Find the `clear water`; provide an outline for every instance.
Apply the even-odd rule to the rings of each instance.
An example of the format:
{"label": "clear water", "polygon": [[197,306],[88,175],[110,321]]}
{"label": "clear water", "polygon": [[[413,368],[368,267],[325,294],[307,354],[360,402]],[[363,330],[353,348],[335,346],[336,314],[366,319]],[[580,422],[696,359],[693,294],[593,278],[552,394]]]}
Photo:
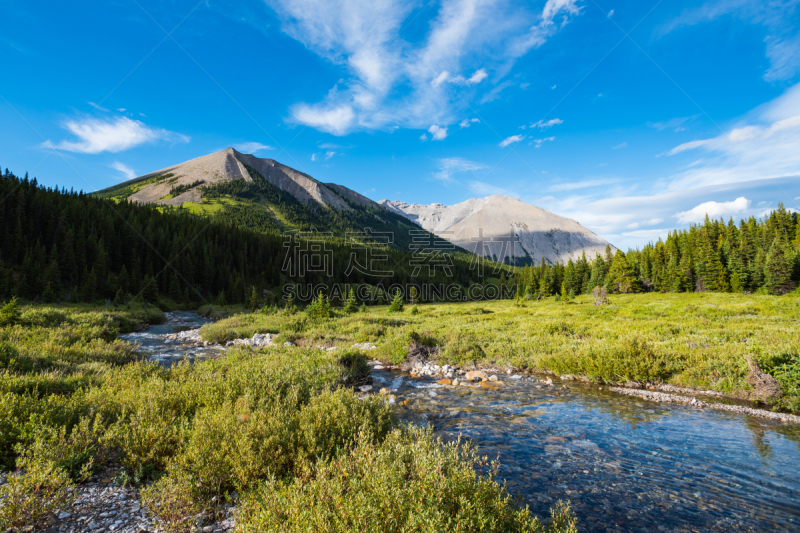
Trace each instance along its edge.
{"label": "clear water", "polygon": [[[404,420],[431,424],[444,439],[470,438],[482,454],[501,461],[499,477],[536,515],[547,516],[551,506],[559,500],[569,500],[579,519],[579,531],[669,532],[800,531],[800,427],[732,413],[648,402],[573,383],[556,383],[557,387],[543,387],[530,380],[515,381],[499,376],[504,385],[500,390],[442,387],[428,379],[411,379],[398,373],[375,371],[375,384],[397,389],[396,398],[413,400],[410,405],[398,407]],[[154,359],[168,366],[185,358],[192,360],[220,356],[220,348],[163,343],[163,335],[198,327],[207,321],[193,312],[168,313],[169,322],[122,338],[141,343]]]}
{"label": "clear water", "polygon": [[496,391],[476,388],[440,387],[431,380],[406,378],[390,372],[375,372],[376,381],[397,390],[398,400],[412,399],[411,405],[400,407],[408,421],[427,421],[446,441],[465,437],[478,446],[481,454],[500,461],[499,478],[539,516],[547,516],[551,506],[559,500],[569,500],[579,519],[580,531],[800,531],[800,428],[737,414],[648,402],[572,383],[555,383],[556,387],[544,387],[528,380],[514,381],[499,376],[505,387]]}
{"label": "clear water", "polygon": [[119,336],[122,340],[140,344],[142,353],[148,354],[149,358],[165,366],[170,366],[180,361],[187,360],[191,362],[199,360],[217,357],[225,351],[217,346],[203,346],[195,343],[165,342],[165,335],[197,328],[209,322],[209,320],[192,311],[177,311],[166,313],[167,319],[165,323],[151,326],[146,330]]}

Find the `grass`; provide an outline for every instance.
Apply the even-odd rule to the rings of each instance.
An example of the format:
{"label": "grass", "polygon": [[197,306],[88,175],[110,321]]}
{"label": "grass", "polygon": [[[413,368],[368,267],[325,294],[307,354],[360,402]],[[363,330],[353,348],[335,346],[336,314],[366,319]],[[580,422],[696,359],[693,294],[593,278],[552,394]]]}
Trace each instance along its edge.
{"label": "grass", "polygon": [[[156,308],[92,309],[86,306],[60,307],[32,306],[10,315],[15,323],[0,327],[0,467],[14,471],[0,490],[0,529],[40,525],[53,510],[67,508],[74,495],[73,487],[106,465],[119,469],[118,480],[141,485],[144,503],[166,531],[190,531],[198,511],[214,513],[237,493],[239,531],[262,531],[273,526],[290,532],[326,524],[326,531],[349,531],[362,524],[376,531],[420,531],[433,529],[464,531],[574,531],[574,520],[566,507],[558,507],[546,525],[512,502],[502,486],[475,471],[482,463],[469,446],[445,445],[425,433],[399,427],[390,406],[379,396],[361,400],[351,390],[370,374],[364,356],[356,350],[325,351],[311,348],[230,349],[223,358],[165,368],[139,359],[135,347],[117,340],[116,335],[165,318]],[[261,320],[262,314],[237,314],[226,320],[241,330],[248,321]],[[350,503],[350,510],[329,507],[328,493]],[[294,315],[297,333],[308,327],[302,315]],[[232,306],[222,312],[234,313],[241,309]],[[284,513],[275,523],[274,509]]]}
{"label": "grass", "polygon": [[218,342],[265,332],[277,333],[304,346],[320,344],[347,346],[359,341],[377,343],[376,358],[401,363],[411,341],[440,346],[440,362],[461,365],[478,364],[544,370],[560,374],[579,374],[598,382],[663,382],[683,386],[710,389],[740,397],[749,396],[747,354],[752,354],[759,365],[782,380],[784,395],[777,407],[800,412],[797,382],[800,372],[784,370],[797,368],[800,360],[800,299],[795,296],[742,295],[707,293],[614,295],[609,305],[595,306],[591,297],[579,297],[567,304],[550,300],[525,302],[521,308],[511,301],[418,305],[418,312],[389,313],[388,306],[368,307],[366,312],[322,321],[309,321],[304,315],[242,314],[205,326],[201,333],[205,339]]}

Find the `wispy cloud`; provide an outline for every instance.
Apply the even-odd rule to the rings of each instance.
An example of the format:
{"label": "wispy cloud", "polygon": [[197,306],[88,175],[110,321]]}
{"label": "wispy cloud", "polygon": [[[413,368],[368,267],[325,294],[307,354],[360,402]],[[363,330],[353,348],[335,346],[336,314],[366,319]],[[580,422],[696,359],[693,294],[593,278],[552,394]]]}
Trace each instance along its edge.
{"label": "wispy cloud", "polygon": [[563,124],[563,120],[559,118],[555,118],[547,121],[540,120],[537,122],[530,125],[531,129],[537,128],[543,130],[551,127],[557,125]]}
{"label": "wispy cloud", "polygon": [[325,160],[329,160],[330,159],[338,153],[334,151],[327,151],[325,154]]}
{"label": "wispy cloud", "polygon": [[460,128],[468,128],[471,124],[472,123],[478,123],[481,121],[477,118],[474,118],[470,119],[463,119],[459,124]]}
{"label": "wispy cloud", "polygon": [[706,185],[740,182],[744,181],[800,175],[800,87],[799,83],[789,89],[781,96],[759,107],[738,121],[735,125],[717,137],[693,140],[676,146],[666,153],[670,156],[692,152],[691,164],[678,173],[661,181],[671,190],[700,187]]}
{"label": "wispy cloud", "polygon": [[690,223],[698,223],[703,221],[707,216],[713,219],[742,213],[748,209],[752,202],[744,197],[740,197],[732,201],[724,202],[709,201],[699,204],[691,210],[680,212],[675,215],[679,222],[683,224]]}
{"label": "wispy cloud", "polygon": [[94,108],[100,111],[104,112],[108,112],[109,110],[93,102],[89,101],[87,103]]}
{"label": "wispy cloud", "polygon": [[627,147],[627,142],[623,142],[613,147],[614,150],[623,149]]}
{"label": "wispy cloud", "polygon": [[540,148],[544,142],[551,142],[555,140],[555,136],[551,136],[549,137],[540,139],[536,139],[532,140],[530,144],[535,144],[535,148]]}
{"label": "wispy cloud", "polygon": [[521,135],[514,135],[506,138],[499,143],[500,148],[501,147],[505,147],[517,142],[519,142],[525,139],[525,136]]}
{"label": "wispy cloud", "polygon": [[235,149],[241,152],[246,153],[254,154],[261,151],[269,150],[273,150],[274,147],[257,142],[246,142],[234,146]]}
{"label": "wispy cloud", "polygon": [[118,161],[116,161],[110,165],[110,167],[120,172],[124,175],[125,180],[129,180],[134,179],[136,175],[135,171],[128,166]]}
{"label": "wispy cloud", "polygon": [[72,133],[79,141],[65,141],[57,145],[48,140],[43,144],[46,148],[55,149],[79,153],[96,154],[102,152],[110,152],[114,153],[130,149],[145,143],[158,141],[189,142],[190,137],[161,129],[152,128],[139,121],[130,119],[126,117],[118,117],[110,120],[88,119],[83,121],[69,120],[63,123],[62,127]]}
{"label": "wispy cloud", "polygon": [[697,115],[689,117],[676,117],[665,121],[653,122],[648,122],[647,126],[655,129],[661,131],[666,129],[670,129],[677,133],[685,130],[685,125],[690,121],[696,118]]}
{"label": "wispy cloud", "polygon": [[595,179],[564,183],[554,184],[547,189],[554,192],[559,191],[567,191],[583,189],[609,185],[619,183],[619,179],[613,178],[615,179]]}
{"label": "wispy cloud", "polygon": [[396,0],[266,0],[282,20],[282,30],[314,53],[346,70],[346,76],[317,103],[300,102],[291,107],[289,120],[338,135],[359,129],[387,129],[394,126],[420,128],[432,122],[448,124],[456,122],[455,116],[467,108],[469,100],[480,99],[489,79],[496,84],[500,83],[514,62],[532,49],[539,47],[581,11],[577,0],[547,0],[540,12],[524,4],[507,3],[499,4],[497,0],[445,0],[425,7],[424,15],[432,14],[427,25],[429,29],[422,39],[408,40],[399,34],[411,18],[420,15],[418,4]]}
{"label": "wispy cloud", "polygon": [[443,158],[438,160],[438,166],[439,170],[434,174],[435,178],[442,181],[451,182],[455,181],[453,177],[453,174],[480,170],[488,168],[486,165],[458,157],[451,158]]}
{"label": "wispy cloud", "polygon": [[736,0],[710,0],[698,7],[685,10],[678,16],[660,27],[656,32],[656,36],[664,36],[676,29],[712,21],[724,16],[732,16],[749,23],[763,26],[765,30],[766,55],[770,62],[770,67],[764,72],[764,79],[768,81],[777,81],[790,79],[800,72],[800,34],[797,33],[796,18],[790,14],[798,8],[799,0],[764,0],[758,1]]}

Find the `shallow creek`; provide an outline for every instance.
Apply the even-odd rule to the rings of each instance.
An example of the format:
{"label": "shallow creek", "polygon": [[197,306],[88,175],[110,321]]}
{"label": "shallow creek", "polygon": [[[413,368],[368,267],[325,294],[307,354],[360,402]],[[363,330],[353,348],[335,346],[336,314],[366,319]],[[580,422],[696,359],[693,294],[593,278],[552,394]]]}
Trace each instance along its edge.
{"label": "shallow creek", "polygon": [[[413,378],[396,372],[374,371],[375,388],[386,387],[393,390],[402,419],[412,422],[429,423],[445,440],[470,439],[489,459],[500,459],[499,479],[539,516],[546,516],[550,507],[559,500],[569,500],[579,519],[579,531],[800,531],[800,427],[734,413],[699,409],[681,405],[653,403],[573,382],[556,382],[549,388],[530,376],[515,380],[498,374],[501,385],[496,390],[473,387],[443,387],[430,378]],[[122,338],[140,343],[165,365],[184,358],[197,359],[218,356],[223,349],[193,345],[164,344],[162,335],[196,327],[206,322],[195,313],[169,313],[170,322]]]}

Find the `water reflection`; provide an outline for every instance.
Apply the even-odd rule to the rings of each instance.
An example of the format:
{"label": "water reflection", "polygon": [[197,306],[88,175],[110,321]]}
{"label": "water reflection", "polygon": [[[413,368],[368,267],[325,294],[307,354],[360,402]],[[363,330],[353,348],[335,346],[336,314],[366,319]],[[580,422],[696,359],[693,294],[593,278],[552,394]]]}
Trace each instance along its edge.
{"label": "water reflection", "polygon": [[[795,531],[800,529],[800,460],[792,426],[726,412],[704,411],[677,405],[651,403],[570,382],[567,390],[543,387],[533,382],[504,381],[504,387],[496,391],[477,388],[435,388],[435,383],[403,380],[397,388],[398,401],[412,400],[400,408],[406,420],[429,423],[446,439],[469,438],[479,446],[483,454],[501,461],[500,474],[513,494],[519,494],[537,515],[546,516],[550,507],[559,499],[569,499],[581,521],[581,531]],[[397,384],[397,375],[376,371],[376,379]]]}

